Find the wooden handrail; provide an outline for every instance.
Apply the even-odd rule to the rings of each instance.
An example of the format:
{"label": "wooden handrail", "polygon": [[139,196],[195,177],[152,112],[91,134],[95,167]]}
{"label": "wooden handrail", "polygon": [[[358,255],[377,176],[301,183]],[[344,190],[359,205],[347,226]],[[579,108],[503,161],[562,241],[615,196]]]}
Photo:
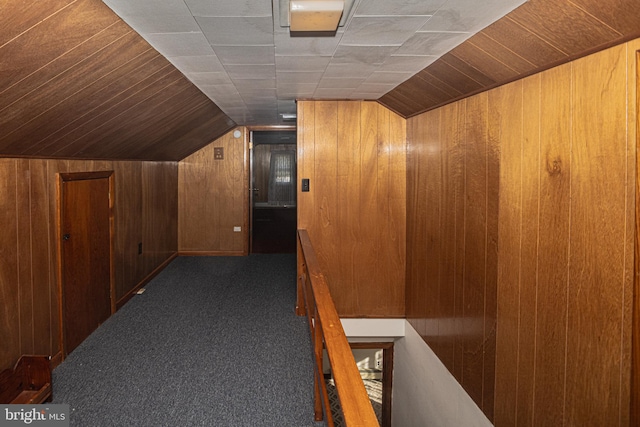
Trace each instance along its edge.
{"label": "wooden handrail", "polygon": [[322,406],[324,406],[328,426],[332,427],[333,423],[322,370],[322,351],[325,347],[329,359],[346,427],[379,427],[378,421],[365,388],[328,287],[326,279],[322,273],[307,231],[303,229],[298,231],[298,295],[296,311],[300,315],[307,315],[314,348],[316,370],[315,375],[315,398],[316,420],[322,420]]}

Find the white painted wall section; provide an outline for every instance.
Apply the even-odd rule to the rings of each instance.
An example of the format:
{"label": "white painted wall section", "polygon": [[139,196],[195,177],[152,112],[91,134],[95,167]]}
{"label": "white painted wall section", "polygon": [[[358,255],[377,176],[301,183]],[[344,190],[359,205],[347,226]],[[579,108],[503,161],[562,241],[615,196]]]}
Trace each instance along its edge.
{"label": "white painted wall section", "polygon": [[376,338],[393,338],[404,337],[405,333],[405,324],[407,324],[406,319],[386,319],[374,318],[370,319],[354,318],[344,318],[340,320],[345,333],[350,342],[352,338],[372,338],[368,341],[376,341]]}
{"label": "white painted wall section", "polygon": [[395,340],[392,410],[392,425],[396,427],[423,427],[427,426],[448,427],[487,427],[493,425],[453,376],[409,323],[405,321],[405,337]]}

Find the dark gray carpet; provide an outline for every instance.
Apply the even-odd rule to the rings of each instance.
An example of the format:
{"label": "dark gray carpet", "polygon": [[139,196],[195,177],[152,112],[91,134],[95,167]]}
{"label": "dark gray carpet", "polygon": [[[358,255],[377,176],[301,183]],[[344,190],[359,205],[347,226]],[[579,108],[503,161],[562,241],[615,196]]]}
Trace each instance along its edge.
{"label": "dark gray carpet", "polygon": [[243,257],[179,257],[146,286],[146,292],[136,296],[85,340],[53,373],[53,403],[67,403],[71,409],[71,425],[78,426],[320,426],[313,419],[313,367],[310,338],[305,318],[295,316],[295,255],[280,254]]}

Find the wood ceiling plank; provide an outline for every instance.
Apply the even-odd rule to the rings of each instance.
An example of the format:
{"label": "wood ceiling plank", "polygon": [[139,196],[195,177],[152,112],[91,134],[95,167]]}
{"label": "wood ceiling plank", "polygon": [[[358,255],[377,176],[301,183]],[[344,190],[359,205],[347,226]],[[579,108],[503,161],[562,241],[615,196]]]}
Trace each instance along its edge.
{"label": "wood ceiling plank", "polygon": [[556,62],[567,58],[566,54],[556,48],[551,44],[545,41],[537,35],[525,28],[515,22],[508,16],[497,21],[482,31],[482,34],[496,41],[518,55],[525,58],[539,68],[551,62]]}
{"label": "wood ceiling plank", "polygon": [[455,98],[463,95],[463,92],[456,88],[448,84],[437,77],[430,73],[428,69],[426,69],[419,72],[414,76],[434,88],[439,92],[445,94],[447,99]]}
{"label": "wood ceiling plank", "polygon": [[[46,141],[53,135],[69,132],[76,127],[80,126],[96,114],[109,106],[108,102],[119,94],[138,82],[140,78],[139,73],[144,77],[151,68],[145,65],[153,64],[153,60],[159,58],[158,54],[155,50],[149,49],[130,61],[117,68],[105,78],[99,79],[94,83],[81,89],[67,98],[55,104],[46,106],[41,113],[28,122],[22,122],[23,125],[0,138],[0,147],[12,146],[14,151],[19,147],[45,144],[43,148],[47,146]],[[53,95],[50,99],[56,100]],[[166,60],[160,62],[166,64]]]}
{"label": "wood ceiling plank", "polygon": [[[208,143],[203,141],[212,141],[218,136],[211,126],[211,119],[221,114],[221,110],[216,111],[215,104],[204,98],[200,103],[181,109],[182,115],[166,125],[171,128],[171,132],[166,132],[158,138],[156,138],[159,142],[155,144],[137,144],[132,151],[130,148],[125,147],[129,156],[138,159],[157,158],[165,160],[177,160],[185,157],[184,153],[192,153]],[[200,139],[196,140],[188,135],[194,129],[199,129],[201,132],[203,126],[209,130],[206,134],[201,135]],[[230,130],[233,126],[227,126],[225,130]]]}
{"label": "wood ceiling plank", "polygon": [[48,135],[36,144],[29,144],[22,154],[27,155],[44,155],[44,153],[54,153],[66,147],[96,128],[120,115],[124,111],[128,110],[159,90],[153,86],[159,83],[163,88],[166,83],[167,76],[171,76],[170,81],[175,80],[178,76],[178,71],[168,65],[163,68],[142,79],[137,83],[107,100],[97,109],[85,115],[71,126],[60,129]]}
{"label": "wood ceiling plank", "polygon": [[0,93],[0,112],[22,97],[37,91],[45,84],[83,61],[90,61],[93,56],[100,52],[100,50],[114,42],[125,34],[132,32],[130,27],[122,21],[117,21],[85,42],[66,52],[32,73],[27,75],[19,81]]}
{"label": "wood ceiling plank", "polygon": [[[96,118],[113,108],[140,88],[139,84],[149,78],[158,78],[153,76],[159,72],[170,67],[169,63],[154,50],[148,50],[123,66],[111,77],[116,77],[104,82],[101,87],[91,88],[96,90],[88,94],[82,91],[49,111],[38,118],[40,125],[38,131],[34,132],[35,126],[30,126],[31,136],[18,136],[13,139],[26,139],[30,141],[30,145],[36,145],[44,150],[62,136],[82,127]],[[56,114],[60,114],[61,109],[69,119],[61,123],[53,123]],[[47,118],[53,114],[52,120]],[[70,116],[71,112],[75,113]]]}
{"label": "wood ceiling plank", "polygon": [[489,37],[482,32],[477,34],[469,40],[469,44],[473,45],[482,51],[487,53],[491,57],[512,69],[519,74],[527,74],[536,69],[536,64],[528,60],[528,58],[521,56],[512,51],[504,45]]}
{"label": "wood ceiling plank", "polygon": [[411,100],[415,104],[425,109],[438,103],[438,99],[433,97],[430,93],[426,92],[423,87],[420,86],[421,82],[416,78],[411,78],[395,88],[395,91],[399,94],[404,96],[407,100]]}
{"label": "wood ceiling plank", "polygon": [[32,2],[21,0],[3,0],[1,8],[0,19],[0,46],[2,46],[28,29],[58,12],[75,0],[43,0]]}
{"label": "wood ceiling plank", "polygon": [[[112,149],[117,150],[118,148],[122,151],[114,151],[117,155],[126,153],[133,158],[140,158],[145,157],[165,144],[178,144],[183,135],[184,127],[187,122],[189,127],[200,121],[201,117],[190,117],[202,106],[211,103],[207,98],[188,93],[191,90],[187,89],[183,92],[179,93],[172,97],[165,105],[171,104],[171,106],[158,117],[158,122],[152,126],[141,126],[137,127],[135,132],[129,137],[129,145],[125,139],[121,143],[113,145]],[[135,145],[130,145],[132,141],[137,141]]]}
{"label": "wood ceiling plank", "polygon": [[[449,101],[476,93],[579,57],[609,45],[640,36],[640,11],[635,0],[615,0],[602,2],[598,0],[571,0],[563,3],[553,0],[530,0],[521,6],[449,52],[409,80],[378,99],[381,104],[408,118],[428,110],[415,105],[425,105],[413,98],[424,96],[423,92],[397,94],[400,88],[410,87],[407,82],[429,75],[462,92],[458,97],[452,96]],[[403,106],[401,101],[411,99],[411,104]],[[445,104],[440,102],[429,107],[433,108]]]}
{"label": "wood ceiling plank", "polygon": [[469,66],[477,70],[484,75],[495,81],[508,81],[518,76],[518,71],[506,64],[493,57],[486,52],[475,45],[470,41],[458,46],[450,52],[452,56],[456,57]]}
{"label": "wood ceiling plank", "polygon": [[[74,142],[75,152],[69,153],[71,157],[92,158],[121,158],[111,153],[120,152],[127,152],[121,147],[127,147],[131,144],[138,144],[146,140],[153,139],[148,135],[138,136],[146,129],[163,129],[168,130],[163,120],[170,114],[179,114],[180,103],[175,102],[180,99],[177,95],[194,86],[179,73],[176,80],[165,86],[150,97],[143,100],[127,111],[123,111],[117,120],[112,120],[108,126],[104,125],[88,133],[79,140]],[[133,137],[139,137],[138,141]]]}
{"label": "wood ceiling plank", "polygon": [[4,90],[54,60],[68,51],[76,47],[119,20],[115,14],[105,12],[109,9],[101,2],[89,0],[80,0],[31,28],[0,48],[0,92]]}
{"label": "wood ceiling plank", "polygon": [[640,34],[640,9],[637,0],[623,0],[613,1],[591,0],[569,0],[569,2],[579,7],[621,34],[625,35],[630,34]]}
{"label": "wood ceiling plank", "polygon": [[87,141],[92,141],[91,136],[100,133],[104,129],[122,125],[127,122],[128,114],[136,109],[143,101],[156,95],[174,82],[181,78],[182,74],[176,68],[167,68],[150,78],[133,87],[131,92],[126,93],[119,97],[116,103],[112,103],[102,111],[96,113],[91,119],[64,135],[56,135],[55,140],[47,140],[46,149],[41,145],[32,146],[28,151],[24,152],[25,155],[36,155],[46,157],[71,157],[85,145]]}
{"label": "wood ceiling plank", "polygon": [[540,37],[569,56],[606,44],[621,37],[622,34],[614,30],[576,6],[569,2],[552,0],[531,0],[508,14],[509,18]]}
{"label": "wood ceiling plank", "polygon": [[193,126],[187,130],[177,144],[164,144],[155,151],[160,158],[173,159],[183,159],[189,155],[199,150],[235,127],[237,125],[213,103],[201,107],[203,119],[197,126]]}
{"label": "wood ceiling plank", "polygon": [[404,102],[403,102],[395,91],[391,91],[381,97],[377,100],[380,104],[403,117],[406,117],[414,111]]}
{"label": "wood ceiling plank", "polygon": [[99,52],[93,60],[80,62],[74,67],[59,75],[28,97],[22,98],[0,117],[0,146],[7,146],[6,141],[20,139],[25,133],[42,132],[41,136],[53,132],[102,101],[97,96],[102,89],[111,90],[110,85],[126,75],[129,70],[125,65],[137,59],[146,63],[158,54],[135,33],[131,32]]}
{"label": "wood ceiling plank", "polygon": [[[409,98],[405,95],[406,91],[399,91],[400,87],[408,83],[408,80],[397,87],[393,91],[388,93],[384,98],[387,99],[391,96],[393,101],[387,107],[401,115],[408,114],[414,111],[421,111],[425,109],[424,105],[418,104],[413,98]],[[395,108],[390,107],[393,105]]]}
{"label": "wood ceiling plank", "polygon": [[443,68],[442,72],[434,73],[438,78],[442,78],[449,74],[456,80],[458,86],[453,87],[459,87],[466,93],[470,93],[495,84],[496,80],[481,72],[456,56],[451,52],[444,54],[435,64],[434,70],[439,70]]}

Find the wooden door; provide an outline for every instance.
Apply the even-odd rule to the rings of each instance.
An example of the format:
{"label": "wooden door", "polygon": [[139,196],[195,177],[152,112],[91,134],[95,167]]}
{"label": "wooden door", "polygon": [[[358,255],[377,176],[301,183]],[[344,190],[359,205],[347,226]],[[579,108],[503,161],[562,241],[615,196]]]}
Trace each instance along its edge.
{"label": "wooden door", "polygon": [[61,185],[60,224],[62,319],[64,354],[69,354],[103,322],[112,314],[111,281],[111,232],[110,228],[111,214],[109,194],[110,188],[109,178],[97,173],[97,178],[81,179],[96,175],[88,174],[64,174]]}

